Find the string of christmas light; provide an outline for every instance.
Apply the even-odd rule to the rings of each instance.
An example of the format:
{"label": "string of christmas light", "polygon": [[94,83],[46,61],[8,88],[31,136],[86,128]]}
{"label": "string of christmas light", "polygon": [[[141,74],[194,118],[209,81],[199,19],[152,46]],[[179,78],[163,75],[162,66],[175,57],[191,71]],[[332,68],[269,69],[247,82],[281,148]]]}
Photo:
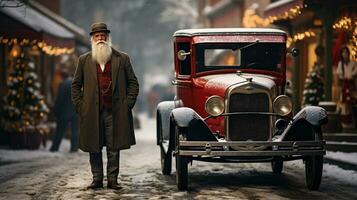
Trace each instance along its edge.
{"label": "string of christmas light", "polygon": [[270,23],[272,23],[279,20],[292,19],[301,14],[301,10],[304,8],[301,6],[296,6],[291,8],[287,11],[285,11],[285,12],[275,16],[269,16],[268,19]]}
{"label": "string of christmas light", "polygon": [[[292,19],[301,14],[303,7],[301,6],[296,6],[291,8],[287,11],[278,15],[274,16],[270,16],[267,18],[263,18],[256,14],[256,9],[248,9],[244,12],[243,21],[242,20],[243,27],[249,28],[260,27],[266,27],[279,20]],[[357,60],[357,21],[347,16],[343,16],[334,23],[333,29],[340,29],[346,31],[353,31],[351,39],[349,42],[349,46],[351,46],[351,55],[353,59]],[[312,31],[308,31],[301,33],[297,33],[293,36],[287,38],[287,47],[289,47],[295,42],[302,40],[306,38],[315,37],[316,33]]]}
{"label": "string of christmas light", "polygon": [[288,48],[293,44],[291,43],[295,43],[295,42],[303,40],[307,38],[314,37],[316,36],[316,33],[315,32],[310,30],[311,31],[300,32],[302,33],[296,33],[296,34],[292,36],[287,38],[287,46]]}
{"label": "string of christmas light", "polygon": [[261,26],[266,27],[270,25],[271,24],[269,20],[261,17],[258,15],[256,13],[254,9],[246,9],[246,11],[244,13],[243,19],[242,23],[244,27],[249,28],[257,27]]}
{"label": "string of christmas light", "polygon": [[0,36],[0,44],[2,44],[10,46],[17,44],[21,46],[32,45],[32,48],[35,49],[34,47],[37,47],[45,53],[49,55],[53,55],[57,56],[59,55],[70,54],[74,52],[74,48],[63,48],[52,46],[43,41],[34,40],[26,39],[27,38],[20,40],[16,38],[7,38]]}
{"label": "string of christmas light", "polygon": [[352,36],[347,45],[351,47],[351,55],[354,60],[357,61],[357,24],[356,19],[353,19],[347,16],[343,16],[338,20],[336,22],[333,26],[334,29],[345,31],[350,31],[352,32]]}
{"label": "string of christmas light", "polygon": [[301,10],[304,8],[301,6],[296,6],[291,8],[287,11],[278,15],[272,16],[267,17],[269,18],[263,18],[261,17],[257,14],[256,13],[255,9],[247,9],[244,13],[243,20],[242,22],[244,27],[250,28],[262,26],[260,27],[266,27],[278,20],[292,19],[301,14]]}
{"label": "string of christmas light", "polygon": [[334,29],[340,29],[351,30],[352,28],[352,19],[349,17],[345,17],[347,16],[343,17],[336,22],[333,26]]}
{"label": "string of christmas light", "polygon": [[356,62],[357,60],[357,22],[355,22],[355,26],[354,31],[352,37],[351,41],[350,39],[351,49],[351,53],[352,57]]}

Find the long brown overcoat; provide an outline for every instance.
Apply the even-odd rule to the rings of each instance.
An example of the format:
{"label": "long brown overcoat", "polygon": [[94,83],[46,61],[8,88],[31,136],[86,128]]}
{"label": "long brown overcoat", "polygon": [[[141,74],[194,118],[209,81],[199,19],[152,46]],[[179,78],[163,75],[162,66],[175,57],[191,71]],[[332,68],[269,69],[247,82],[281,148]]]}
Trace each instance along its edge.
{"label": "long brown overcoat", "polygon": [[[139,85],[131,64],[129,56],[126,54],[112,49],[111,65],[112,91],[112,102],[113,136],[112,147],[106,147],[112,150],[119,150],[131,148],[129,147],[135,144],[135,138],[133,126],[132,109],[136,101],[139,90]],[[96,67],[96,62],[93,61],[91,52],[87,52],[79,57],[72,83],[72,101],[76,110],[79,114],[80,118],[79,148],[86,152],[99,152],[101,149],[99,127],[99,92]]]}

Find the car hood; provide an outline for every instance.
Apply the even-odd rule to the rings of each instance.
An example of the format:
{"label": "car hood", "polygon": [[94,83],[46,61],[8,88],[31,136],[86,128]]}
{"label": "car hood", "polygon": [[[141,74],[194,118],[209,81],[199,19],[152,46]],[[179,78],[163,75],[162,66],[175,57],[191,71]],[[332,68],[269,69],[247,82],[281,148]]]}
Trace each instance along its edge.
{"label": "car hood", "polygon": [[196,78],[195,83],[199,86],[203,87],[206,92],[207,90],[207,95],[211,95],[214,94],[222,96],[224,96],[227,89],[233,86],[238,85],[259,85],[271,90],[275,87],[274,77],[263,75],[252,74],[246,73],[242,73],[241,75],[233,74],[227,74],[209,75]]}

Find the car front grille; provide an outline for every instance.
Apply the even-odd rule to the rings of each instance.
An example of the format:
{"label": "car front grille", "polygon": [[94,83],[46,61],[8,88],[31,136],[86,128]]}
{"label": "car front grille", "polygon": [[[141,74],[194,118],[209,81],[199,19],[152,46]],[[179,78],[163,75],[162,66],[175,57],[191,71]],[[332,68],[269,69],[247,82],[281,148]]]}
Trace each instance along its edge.
{"label": "car front grille", "polygon": [[[245,141],[249,140],[256,141],[267,141],[270,137],[270,115],[257,115],[232,115],[228,117],[228,128],[229,140],[234,141]],[[229,112],[269,112],[269,98],[267,94],[263,93],[244,94],[240,93],[234,93],[230,95],[229,106]]]}

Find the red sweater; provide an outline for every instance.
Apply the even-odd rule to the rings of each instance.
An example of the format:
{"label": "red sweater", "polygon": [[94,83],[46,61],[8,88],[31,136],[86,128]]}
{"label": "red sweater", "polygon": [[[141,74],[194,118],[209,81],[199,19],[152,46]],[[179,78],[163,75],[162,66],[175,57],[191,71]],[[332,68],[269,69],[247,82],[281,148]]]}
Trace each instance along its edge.
{"label": "red sweater", "polygon": [[112,62],[108,61],[105,66],[103,73],[99,64],[96,65],[97,71],[98,82],[99,88],[99,94],[100,110],[103,110],[103,108],[110,109],[112,108],[112,90],[111,71],[111,63]]}

